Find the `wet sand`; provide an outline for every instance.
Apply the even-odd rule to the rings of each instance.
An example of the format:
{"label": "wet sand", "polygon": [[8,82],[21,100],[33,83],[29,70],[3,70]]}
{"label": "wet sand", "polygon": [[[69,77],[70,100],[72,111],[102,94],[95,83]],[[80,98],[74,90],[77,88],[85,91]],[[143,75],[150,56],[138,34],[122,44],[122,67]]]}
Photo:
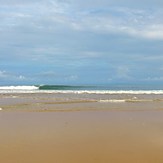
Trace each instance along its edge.
{"label": "wet sand", "polygon": [[[65,103],[65,102],[56,104],[51,101],[44,105],[36,98],[35,100],[26,98],[20,99],[9,100],[9,98],[2,98],[0,107],[4,107],[0,114],[0,162],[5,163],[75,163],[109,163],[162,163],[163,159],[163,118],[162,103],[158,102],[147,103],[124,103],[114,104],[91,102],[83,102]],[[37,102],[40,104],[38,108],[34,109]],[[30,105],[21,105],[27,103]],[[33,106],[33,110],[29,108]]]}
{"label": "wet sand", "polygon": [[[14,94],[8,93],[6,94],[0,94],[0,104],[1,112],[6,111],[12,111],[38,112],[55,112],[60,111],[58,112],[65,111],[97,111],[102,110],[107,111],[114,110],[118,111],[127,110],[135,111],[152,110],[152,111],[157,110],[163,110],[163,95],[141,95],[123,94],[119,95],[117,94],[107,95],[85,94],[66,94],[58,93],[54,94],[48,93],[27,93],[23,94],[19,93]],[[107,100],[111,100],[108,103]]]}

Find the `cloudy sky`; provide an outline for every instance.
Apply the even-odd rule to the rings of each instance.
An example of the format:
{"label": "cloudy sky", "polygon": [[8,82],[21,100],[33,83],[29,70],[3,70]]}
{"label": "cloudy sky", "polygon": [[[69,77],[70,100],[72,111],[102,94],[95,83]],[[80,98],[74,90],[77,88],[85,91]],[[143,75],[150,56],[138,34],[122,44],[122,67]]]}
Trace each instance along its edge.
{"label": "cloudy sky", "polygon": [[163,0],[86,0],[17,0],[0,0],[0,85],[41,84],[94,84],[125,83],[158,83],[163,82]]}

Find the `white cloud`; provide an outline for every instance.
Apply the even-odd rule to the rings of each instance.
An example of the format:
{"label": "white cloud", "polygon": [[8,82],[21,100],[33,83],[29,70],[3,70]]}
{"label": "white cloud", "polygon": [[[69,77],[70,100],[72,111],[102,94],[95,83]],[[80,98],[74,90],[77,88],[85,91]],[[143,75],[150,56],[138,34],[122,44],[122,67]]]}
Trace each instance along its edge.
{"label": "white cloud", "polygon": [[[161,17],[162,17],[163,12],[160,12],[154,11],[154,13],[151,13],[147,10],[133,10],[126,8],[116,8],[110,13],[108,14],[104,13],[102,16],[96,15],[85,15],[78,24],[76,22],[75,27],[75,29],[82,30],[88,30],[100,33],[108,33],[121,34],[125,34],[129,35],[133,37],[145,38],[150,39],[163,40],[163,22]],[[122,14],[122,16],[115,16],[115,14]]]}
{"label": "white cloud", "polygon": [[36,75],[36,76],[44,78],[57,78],[59,75],[56,73],[52,71],[45,71],[47,72],[42,72]]}
{"label": "white cloud", "polygon": [[[53,31],[64,28],[63,30],[67,28],[71,28],[77,31],[91,31],[99,33],[104,33],[108,34],[112,33],[117,34],[122,34],[129,35],[133,37],[137,37],[150,39],[154,39],[163,40],[163,23],[162,18],[163,12],[159,9],[154,9],[151,11],[148,9],[139,9],[124,7],[111,7],[107,9],[104,8],[99,11],[97,9],[75,10],[73,3],[69,3],[65,1],[57,1],[50,0],[46,1],[36,1],[27,3],[27,1],[23,1],[22,6],[15,7],[7,4],[4,8],[2,4],[1,8],[4,10],[0,13],[0,17],[3,18],[0,24],[1,29],[8,27],[13,28],[13,26],[18,27],[24,26],[34,29],[43,31],[44,30]],[[20,1],[15,1],[16,5],[22,2]]]}
{"label": "white cloud", "polygon": [[52,81],[61,80],[62,79],[64,81],[75,81],[79,78],[78,77],[77,75],[72,75],[62,72],[62,73],[51,71],[44,71],[46,72],[42,72],[40,73],[35,75],[36,78],[43,78],[43,79],[48,81],[49,79],[49,81],[52,80]]}
{"label": "white cloud", "polygon": [[152,25],[144,26],[145,27],[142,26],[141,30],[139,27],[138,29],[134,27],[122,27],[120,30],[120,31],[135,37],[144,38],[155,40],[163,40],[163,24],[159,25],[155,25],[151,24]]}
{"label": "white cloud", "polygon": [[163,81],[163,77],[162,76],[160,77],[149,77],[143,80],[146,81]]}
{"label": "white cloud", "polygon": [[5,71],[0,71],[0,78],[6,78],[8,75]]}
{"label": "white cloud", "polygon": [[77,75],[72,75],[68,76],[64,79],[67,81],[75,81],[79,78],[78,77]]}
{"label": "white cloud", "polygon": [[120,66],[116,68],[116,78],[125,79],[131,79],[130,72],[129,68],[126,66]]}
{"label": "white cloud", "polygon": [[0,71],[0,79],[3,80],[12,80],[19,81],[26,80],[26,77],[22,75],[18,75],[5,71]]}
{"label": "white cloud", "polygon": [[25,77],[25,76],[20,75],[20,76],[17,77],[21,80],[27,79]]}
{"label": "white cloud", "polygon": [[134,60],[143,61],[148,61],[153,63],[156,62],[161,61],[162,63],[163,59],[163,55],[161,54],[159,55],[155,54],[143,56],[144,55],[138,55],[137,53],[137,56],[134,56]]}

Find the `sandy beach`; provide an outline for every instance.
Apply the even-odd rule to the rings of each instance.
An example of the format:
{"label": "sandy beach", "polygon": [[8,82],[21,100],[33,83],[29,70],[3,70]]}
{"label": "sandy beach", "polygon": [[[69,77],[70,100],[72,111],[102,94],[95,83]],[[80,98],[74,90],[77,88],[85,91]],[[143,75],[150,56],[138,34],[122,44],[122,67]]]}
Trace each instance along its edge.
{"label": "sandy beach", "polygon": [[5,163],[59,163],[105,163],[109,162],[114,163],[162,163],[163,157],[162,153],[163,151],[163,107],[161,100],[156,100],[150,101],[150,99],[158,99],[158,96],[143,97],[144,101],[116,102],[97,102],[96,98],[72,97],[68,99],[64,98],[60,94],[56,95],[54,100],[54,95],[34,94],[1,94],[0,103],[0,108],[3,108],[0,112],[0,162]]}
{"label": "sandy beach", "polygon": [[0,163],[163,163],[163,0],[42,0],[0,0]]}

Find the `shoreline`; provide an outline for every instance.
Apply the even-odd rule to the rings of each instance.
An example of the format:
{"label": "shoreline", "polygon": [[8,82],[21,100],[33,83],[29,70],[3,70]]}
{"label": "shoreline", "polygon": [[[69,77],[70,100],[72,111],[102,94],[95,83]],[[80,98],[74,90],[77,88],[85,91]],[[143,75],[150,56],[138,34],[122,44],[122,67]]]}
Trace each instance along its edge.
{"label": "shoreline", "polygon": [[163,95],[147,95],[123,94],[119,95],[119,94],[108,95],[86,94],[82,94],[78,95],[74,94],[68,94],[54,93],[56,94],[50,93],[51,94],[43,93],[37,93],[33,94],[29,93],[18,93],[14,94],[12,93],[9,93],[5,94],[0,94],[0,110],[1,112],[8,111],[39,111],[41,112],[46,111],[44,112],[50,111],[48,112],[57,111],[80,111],[84,110],[93,111],[98,111],[102,110],[107,111],[113,110],[116,111],[127,110],[131,111],[156,110],[163,110]]}

